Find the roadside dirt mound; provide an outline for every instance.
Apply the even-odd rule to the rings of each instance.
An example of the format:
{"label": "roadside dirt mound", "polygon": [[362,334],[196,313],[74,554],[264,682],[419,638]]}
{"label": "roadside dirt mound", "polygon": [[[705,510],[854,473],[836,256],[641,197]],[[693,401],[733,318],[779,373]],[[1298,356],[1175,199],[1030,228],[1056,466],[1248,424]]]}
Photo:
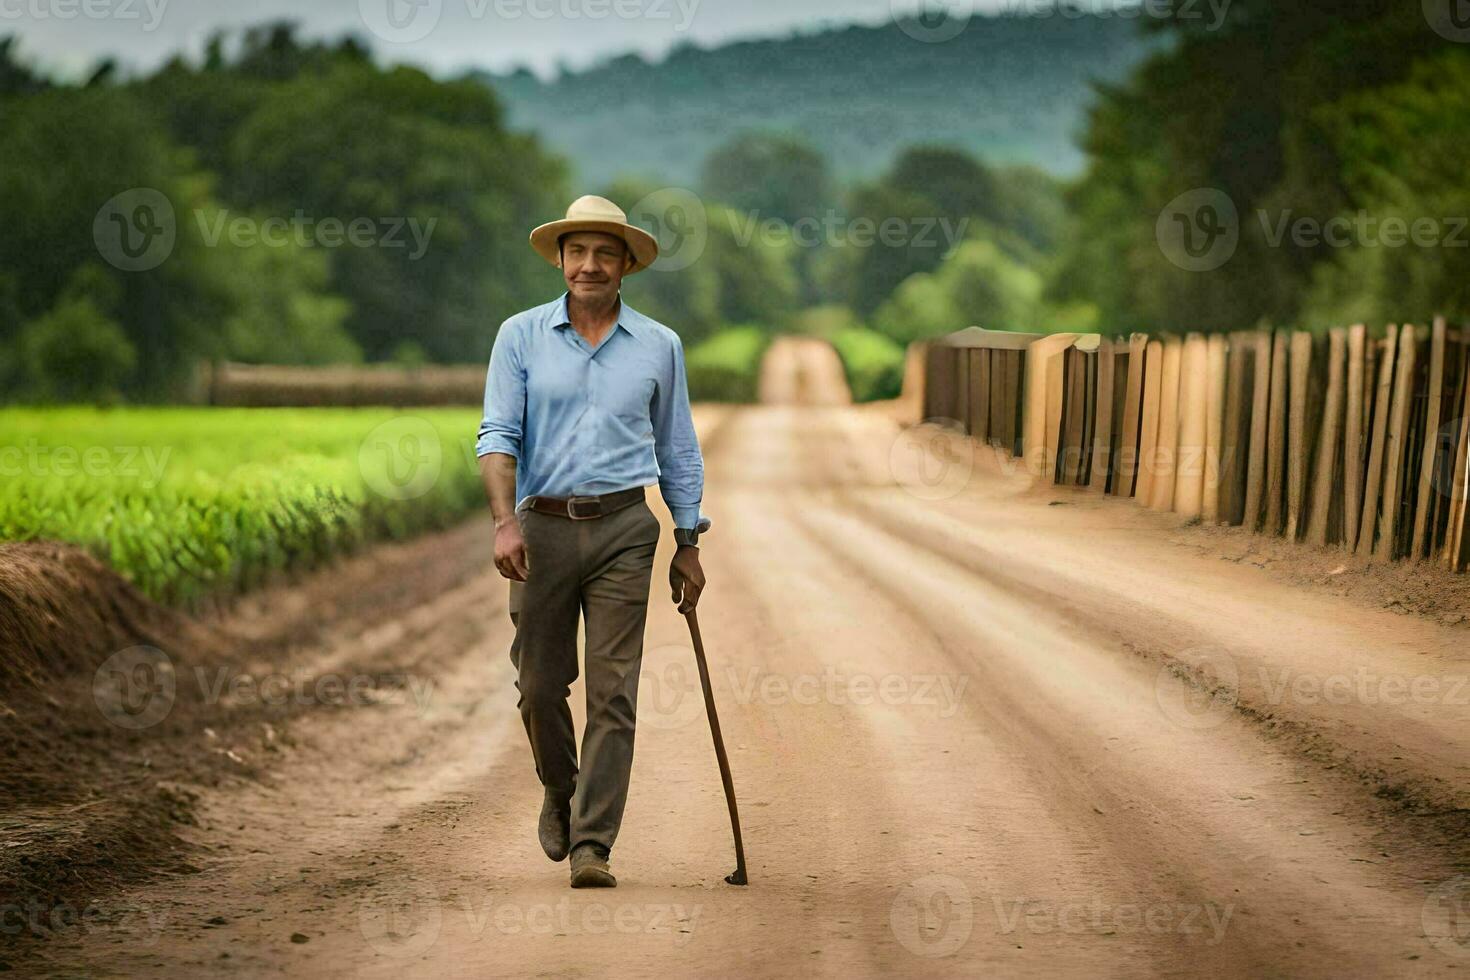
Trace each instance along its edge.
{"label": "roadside dirt mound", "polygon": [[193,822],[194,786],[218,784],[219,758],[201,745],[206,723],[224,732],[234,726],[181,678],[197,665],[218,659],[229,648],[223,637],[183,614],[152,602],[124,578],[82,549],[53,541],[0,544],[0,758],[0,887],[0,891],[25,920],[25,932],[32,936],[68,926],[106,887],[150,873],[187,870],[187,850],[177,836],[179,826]]}
{"label": "roadside dirt mound", "polygon": [[182,638],[192,647],[210,642],[208,636],[176,612],[153,603],[126,580],[93,556],[74,546],[48,541],[0,544],[0,642],[5,656],[0,661],[0,703],[25,691],[44,692],[48,683],[80,671],[95,671],[106,658],[132,645],[176,646]]}

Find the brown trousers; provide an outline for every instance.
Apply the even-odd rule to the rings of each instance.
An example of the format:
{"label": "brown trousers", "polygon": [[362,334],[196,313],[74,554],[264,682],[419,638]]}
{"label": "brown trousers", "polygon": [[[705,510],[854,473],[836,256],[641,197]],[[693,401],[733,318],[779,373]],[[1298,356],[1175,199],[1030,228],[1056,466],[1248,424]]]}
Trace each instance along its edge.
{"label": "brown trousers", "polygon": [[[646,502],[639,502],[597,519],[577,520],[525,510],[518,512],[527,549],[529,569],[526,583],[510,582],[510,617],[517,630],[509,654],[518,672],[519,707],[529,739],[538,777],[545,788],[572,790],[571,845],[594,841],[612,850],[626,802],[633,755],[638,684],[653,562],[661,524]],[[578,672],[577,639],[579,610],[585,628],[586,716],[579,771],[573,722],[568,700]]]}

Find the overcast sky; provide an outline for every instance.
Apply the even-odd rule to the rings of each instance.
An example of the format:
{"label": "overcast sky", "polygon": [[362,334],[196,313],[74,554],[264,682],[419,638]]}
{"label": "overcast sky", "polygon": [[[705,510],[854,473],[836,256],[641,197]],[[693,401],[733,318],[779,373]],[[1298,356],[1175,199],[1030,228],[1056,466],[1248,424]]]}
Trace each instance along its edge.
{"label": "overcast sky", "polygon": [[[523,64],[546,76],[561,62],[577,68],[611,55],[633,50],[656,58],[684,39],[705,47],[741,38],[764,37],[846,23],[882,23],[896,11],[911,14],[922,0],[0,0],[0,35],[18,34],[22,52],[52,71],[77,75],[105,55],[117,56],[127,70],[149,70],[180,49],[196,56],[211,32],[283,18],[298,20],[305,35],[336,37],[349,30],[363,36],[384,59],[416,63],[440,75],[474,67],[502,71]],[[1019,0],[941,0],[959,18]]]}

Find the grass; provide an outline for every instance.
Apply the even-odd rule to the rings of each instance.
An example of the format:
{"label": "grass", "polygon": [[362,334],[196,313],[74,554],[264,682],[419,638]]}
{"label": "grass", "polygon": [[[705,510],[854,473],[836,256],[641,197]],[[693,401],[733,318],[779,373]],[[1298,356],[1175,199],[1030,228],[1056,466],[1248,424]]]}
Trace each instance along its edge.
{"label": "grass", "polygon": [[691,399],[696,401],[749,402],[756,400],[760,363],[771,338],[766,331],[756,326],[736,326],[721,331],[687,350],[685,360]]}
{"label": "grass", "polygon": [[79,545],[108,562],[154,599],[176,604],[250,589],[272,572],[313,566],[371,540],[403,537],[449,525],[485,503],[473,449],[478,421],[476,410],[136,408],[111,410],[70,408],[0,410],[0,540],[55,539]]}

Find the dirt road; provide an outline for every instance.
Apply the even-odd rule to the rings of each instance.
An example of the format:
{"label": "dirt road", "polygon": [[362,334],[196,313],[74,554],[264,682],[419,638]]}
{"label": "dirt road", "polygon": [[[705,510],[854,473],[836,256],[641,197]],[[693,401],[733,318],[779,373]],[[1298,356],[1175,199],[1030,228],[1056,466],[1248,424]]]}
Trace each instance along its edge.
{"label": "dirt road", "polygon": [[1218,542],[1167,517],[1082,492],[1034,489],[986,452],[927,428],[905,432],[880,408],[845,405],[840,392],[810,390],[832,375],[824,350],[795,342],[773,351],[768,386],[783,404],[698,411],[708,470],[707,592],[699,608],[744,819],[751,887],[722,884],[733,865],[727,820],[686,631],[662,583],[672,547],[666,528],[655,572],[631,799],[613,861],[617,890],[575,893],[535,844],[539,794],[512,687],[505,583],[490,569],[488,521],[360,557],[297,588],[263,594],[225,625],[243,635],[311,629],[289,664],[293,679],[396,666],[411,680],[401,701],[306,713],[270,746],[236,745],[242,758],[272,754],[265,781],[237,780],[205,796],[197,872],[108,900],[114,916],[46,948],[49,969],[95,975],[372,977],[633,976],[1465,976],[1468,970],[1466,813],[1470,813],[1470,632],[1343,597],[1222,556]]}

